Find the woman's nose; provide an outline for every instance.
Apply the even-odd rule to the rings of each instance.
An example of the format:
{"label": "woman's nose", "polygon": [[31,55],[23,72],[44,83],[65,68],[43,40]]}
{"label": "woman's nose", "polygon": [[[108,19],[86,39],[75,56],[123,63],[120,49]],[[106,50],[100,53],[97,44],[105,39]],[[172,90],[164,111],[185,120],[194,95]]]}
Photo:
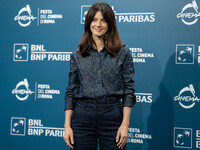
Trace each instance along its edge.
{"label": "woman's nose", "polygon": [[96,25],[98,26],[101,26],[101,22],[99,21],[98,20]]}

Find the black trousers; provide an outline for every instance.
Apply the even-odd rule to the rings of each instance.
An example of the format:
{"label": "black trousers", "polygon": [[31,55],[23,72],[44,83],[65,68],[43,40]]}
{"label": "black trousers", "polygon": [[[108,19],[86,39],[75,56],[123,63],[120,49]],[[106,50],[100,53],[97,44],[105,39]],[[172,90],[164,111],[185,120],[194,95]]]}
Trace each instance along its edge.
{"label": "black trousers", "polygon": [[[73,131],[74,137],[74,144],[75,150],[97,150],[98,145],[100,150],[119,150],[117,146],[116,139],[117,132],[122,122],[123,116],[123,110],[119,98],[110,98],[112,99],[88,100],[80,100],[78,101],[73,113],[72,117],[71,126]],[[123,149],[124,150],[126,150],[126,144]]]}

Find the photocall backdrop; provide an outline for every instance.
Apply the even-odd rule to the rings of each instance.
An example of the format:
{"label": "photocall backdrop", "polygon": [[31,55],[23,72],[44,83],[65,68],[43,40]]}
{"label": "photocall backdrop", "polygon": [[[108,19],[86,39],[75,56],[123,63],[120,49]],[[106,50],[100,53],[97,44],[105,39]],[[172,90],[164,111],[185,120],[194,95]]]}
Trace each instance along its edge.
{"label": "photocall backdrop", "polygon": [[[114,11],[116,16],[117,26],[123,43],[129,47],[132,54],[136,72],[134,78],[136,85],[137,104],[132,108],[127,145],[127,150],[157,150],[196,149],[200,148],[200,126],[199,113],[200,106],[199,102],[200,98],[200,14],[199,8],[200,4],[199,0],[117,0],[107,0],[106,2],[111,6]],[[82,37],[85,17],[90,6],[97,1],[93,0],[77,0],[73,1],[65,0],[33,0],[17,0],[13,1],[9,0],[2,0],[0,7],[1,24],[0,33],[0,54],[1,76],[0,80],[1,88],[1,103],[0,107],[1,121],[1,139],[0,150],[7,150],[17,149],[24,150],[46,149],[50,150],[61,149],[69,149],[65,144],[63,139],[64,131],[64,95],[68,82],[69,65],[71,52],[76,49]]]}

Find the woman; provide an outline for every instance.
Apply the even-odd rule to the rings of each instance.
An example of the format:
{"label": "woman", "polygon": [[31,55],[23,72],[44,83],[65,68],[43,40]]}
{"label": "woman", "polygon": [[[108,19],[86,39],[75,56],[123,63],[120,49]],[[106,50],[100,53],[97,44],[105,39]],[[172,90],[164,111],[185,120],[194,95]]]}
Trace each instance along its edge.
{"label": "woman", "polygon": [[126,149],[126,143],[128,135],[128,130],[131,108],[136,102],[135,91],[134,89],[135,83],[132,79],[134,74],[134,67],[131,53],[129,49],[123,45],[117,30],[115,16],[113,11],[109,5],[105,3],[95,3],[89,10],[86,16],[84,28],[84,33],[78,49],[71,53],[70,68],[68,86],[65,95],[65,133],[64,138],[65,142],[71,149],[80,150],[96,150],[99,142],[99,146],[100,150],[111,150]]}

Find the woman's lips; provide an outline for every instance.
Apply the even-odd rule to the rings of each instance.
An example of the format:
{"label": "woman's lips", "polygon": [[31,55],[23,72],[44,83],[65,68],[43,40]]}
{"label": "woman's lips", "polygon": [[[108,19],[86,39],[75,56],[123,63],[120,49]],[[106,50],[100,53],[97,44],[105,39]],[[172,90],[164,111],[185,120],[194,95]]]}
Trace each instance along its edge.
{"label": "woman's lips", "polygon": [[103,30],[104,29],[94,29],[99,32]]}

